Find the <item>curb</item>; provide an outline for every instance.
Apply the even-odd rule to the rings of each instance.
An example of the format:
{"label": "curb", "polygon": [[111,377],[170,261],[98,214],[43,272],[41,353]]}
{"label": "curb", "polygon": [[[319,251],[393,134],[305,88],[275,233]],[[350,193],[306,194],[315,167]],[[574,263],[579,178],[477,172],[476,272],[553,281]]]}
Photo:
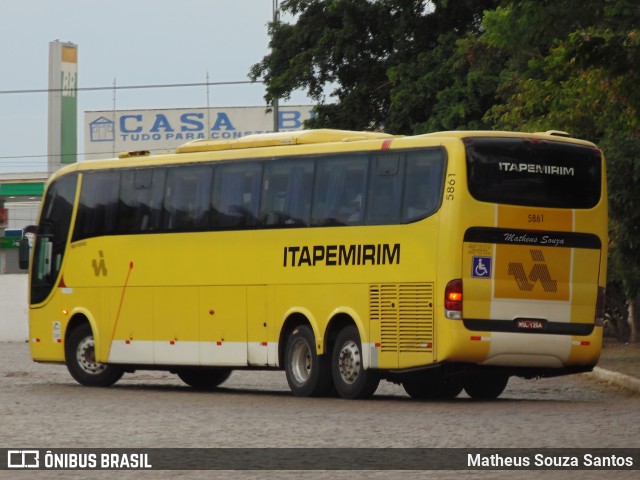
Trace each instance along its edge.
{"label": "curb", "polygon": [[599,367],[595,367],[592,372],[584,374],[590,379],[615,385],[619,387],[635,393],[640,393],[640,380],[620,373],[607,370]]}

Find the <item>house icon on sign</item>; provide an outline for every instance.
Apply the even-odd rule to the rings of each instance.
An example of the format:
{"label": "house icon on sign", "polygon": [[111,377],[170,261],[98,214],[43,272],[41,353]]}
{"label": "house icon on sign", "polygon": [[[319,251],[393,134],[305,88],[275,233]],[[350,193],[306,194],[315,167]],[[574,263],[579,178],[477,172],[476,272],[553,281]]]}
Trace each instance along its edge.
{"label": "house icon on sign", "polygon": [[89,124],[90,132],[90,142],[113,142],[115,139],[115,123],[107,118],[103,116],[101,116]]}

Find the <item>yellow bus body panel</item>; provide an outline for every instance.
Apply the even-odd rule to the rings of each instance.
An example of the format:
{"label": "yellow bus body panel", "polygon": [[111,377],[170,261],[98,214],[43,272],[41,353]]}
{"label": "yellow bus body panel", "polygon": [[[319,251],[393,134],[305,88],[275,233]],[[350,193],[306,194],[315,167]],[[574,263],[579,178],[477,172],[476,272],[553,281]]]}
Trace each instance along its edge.
{"label": "yellow bus body panel", "polygon": [[[183,153],[77,164],[53,175],[54,179],[68,172],[90,170],[268,158],[433,147],[443,147],[447,153],[443,201],[437,213],[411,224],[350,227],[327,227],[150,234],[91,238],[68,244],[57,285],[44,303],[30,307],[30,345],[34,360],[64,362],[64,339],[70,320],[80,314],[90,322],[95,336],[97,361],[127,364],[165,366],[180,365],[279,366],[283,327],[289,318],[302,317],[313,327],[318,354],[327,354],[326,333],[333,321],[348,317],[359,327],[366,366],[386,370],[419,368],[444,361],[476,364],[555,367],[596,364],[600,352],[602,328],[597,326],[590,335],[578,336],[468,330],[462,321],[444,317],[444,292],[448,280],[464,280],[464,318],[492,319],[492,304],[536,302],[541,311],[548,305],[569,311],[568,323],[593,322],[596,285],[605,286],[606,264],[606,191],[603,173],[602,203],[587,211],[509,206],[478,202],[468,192],[463,136],[496,136],[481,132],[447,132],[439,134],[398,138],[386,135],[344,136],[319,134],[285,145],[286,136],[258,138],[254,144],[234,142],[213,146],[201,141],[184,146]],[[603,241],[600,249],[539,247],[534,253],[526,246],[464,241],[465,232],[473,227],[531,229],[530,218],[545,218],[536,228],[546,231],[591,233]],[[545,291],[542,279],[524,297],[509,271],[509,264],[519,264],[529,273],[538,262],[547,266],[555,291]],[[389,262],[338,265],[326,260],[342,246],[346,249],[372,243],[378,259],[386,257]],[[496,274],[489,280],[472,277],[473,257],[491,257]],[[582,146],[589,143],[562,139]],[[499,133],[509,138],[520,134]]]}

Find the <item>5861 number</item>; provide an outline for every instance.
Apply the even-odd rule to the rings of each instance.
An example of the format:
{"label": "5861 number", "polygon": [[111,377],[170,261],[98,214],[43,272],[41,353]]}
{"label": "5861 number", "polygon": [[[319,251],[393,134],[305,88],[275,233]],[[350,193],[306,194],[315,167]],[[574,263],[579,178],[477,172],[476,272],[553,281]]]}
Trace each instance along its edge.
{"label": "5861 number", "polygon": [[544,221],[544,215],[542,214],[529,214],[527,218],[528,223],[543,223]]}
{"label": "5861 number", "polygon": [[446,186],[446,193],[445,198],[448,200],[454,200],[455,190],[456,181],[455,174],[449,174],[447,175]]}

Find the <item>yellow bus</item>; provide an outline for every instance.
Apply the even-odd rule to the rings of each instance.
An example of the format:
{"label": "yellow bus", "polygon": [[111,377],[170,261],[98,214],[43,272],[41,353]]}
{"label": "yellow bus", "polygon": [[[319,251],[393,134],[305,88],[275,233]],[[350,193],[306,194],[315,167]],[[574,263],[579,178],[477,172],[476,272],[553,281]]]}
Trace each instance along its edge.
{"label": "yellow bus", "polygon": [[63,168],[51,177],[46,190],[31,259],[29,336],[34,361],[65,363],[71,375],[82,385],[109,386],[125,373],[141,369],[169,370],[193,388],[208,389],[222,384],[234,369],[284,369],[291,391],[298,396],[338,395],[347,398],[371,398],[382,379],[398,383],[414,398],[453,398],[464,390],[471,398],[495,398],[503,392],[511,376],[534,378],[590,371],[598,360],[601,348],[607,251],[607,199],[604,156],[594,144],[559,133],[448,132],[402,137],[382,133],[333,130],[311,130],[248,136],[234,140],[192,141],[167,154],[124,153],[118,159],[84,162]]}

